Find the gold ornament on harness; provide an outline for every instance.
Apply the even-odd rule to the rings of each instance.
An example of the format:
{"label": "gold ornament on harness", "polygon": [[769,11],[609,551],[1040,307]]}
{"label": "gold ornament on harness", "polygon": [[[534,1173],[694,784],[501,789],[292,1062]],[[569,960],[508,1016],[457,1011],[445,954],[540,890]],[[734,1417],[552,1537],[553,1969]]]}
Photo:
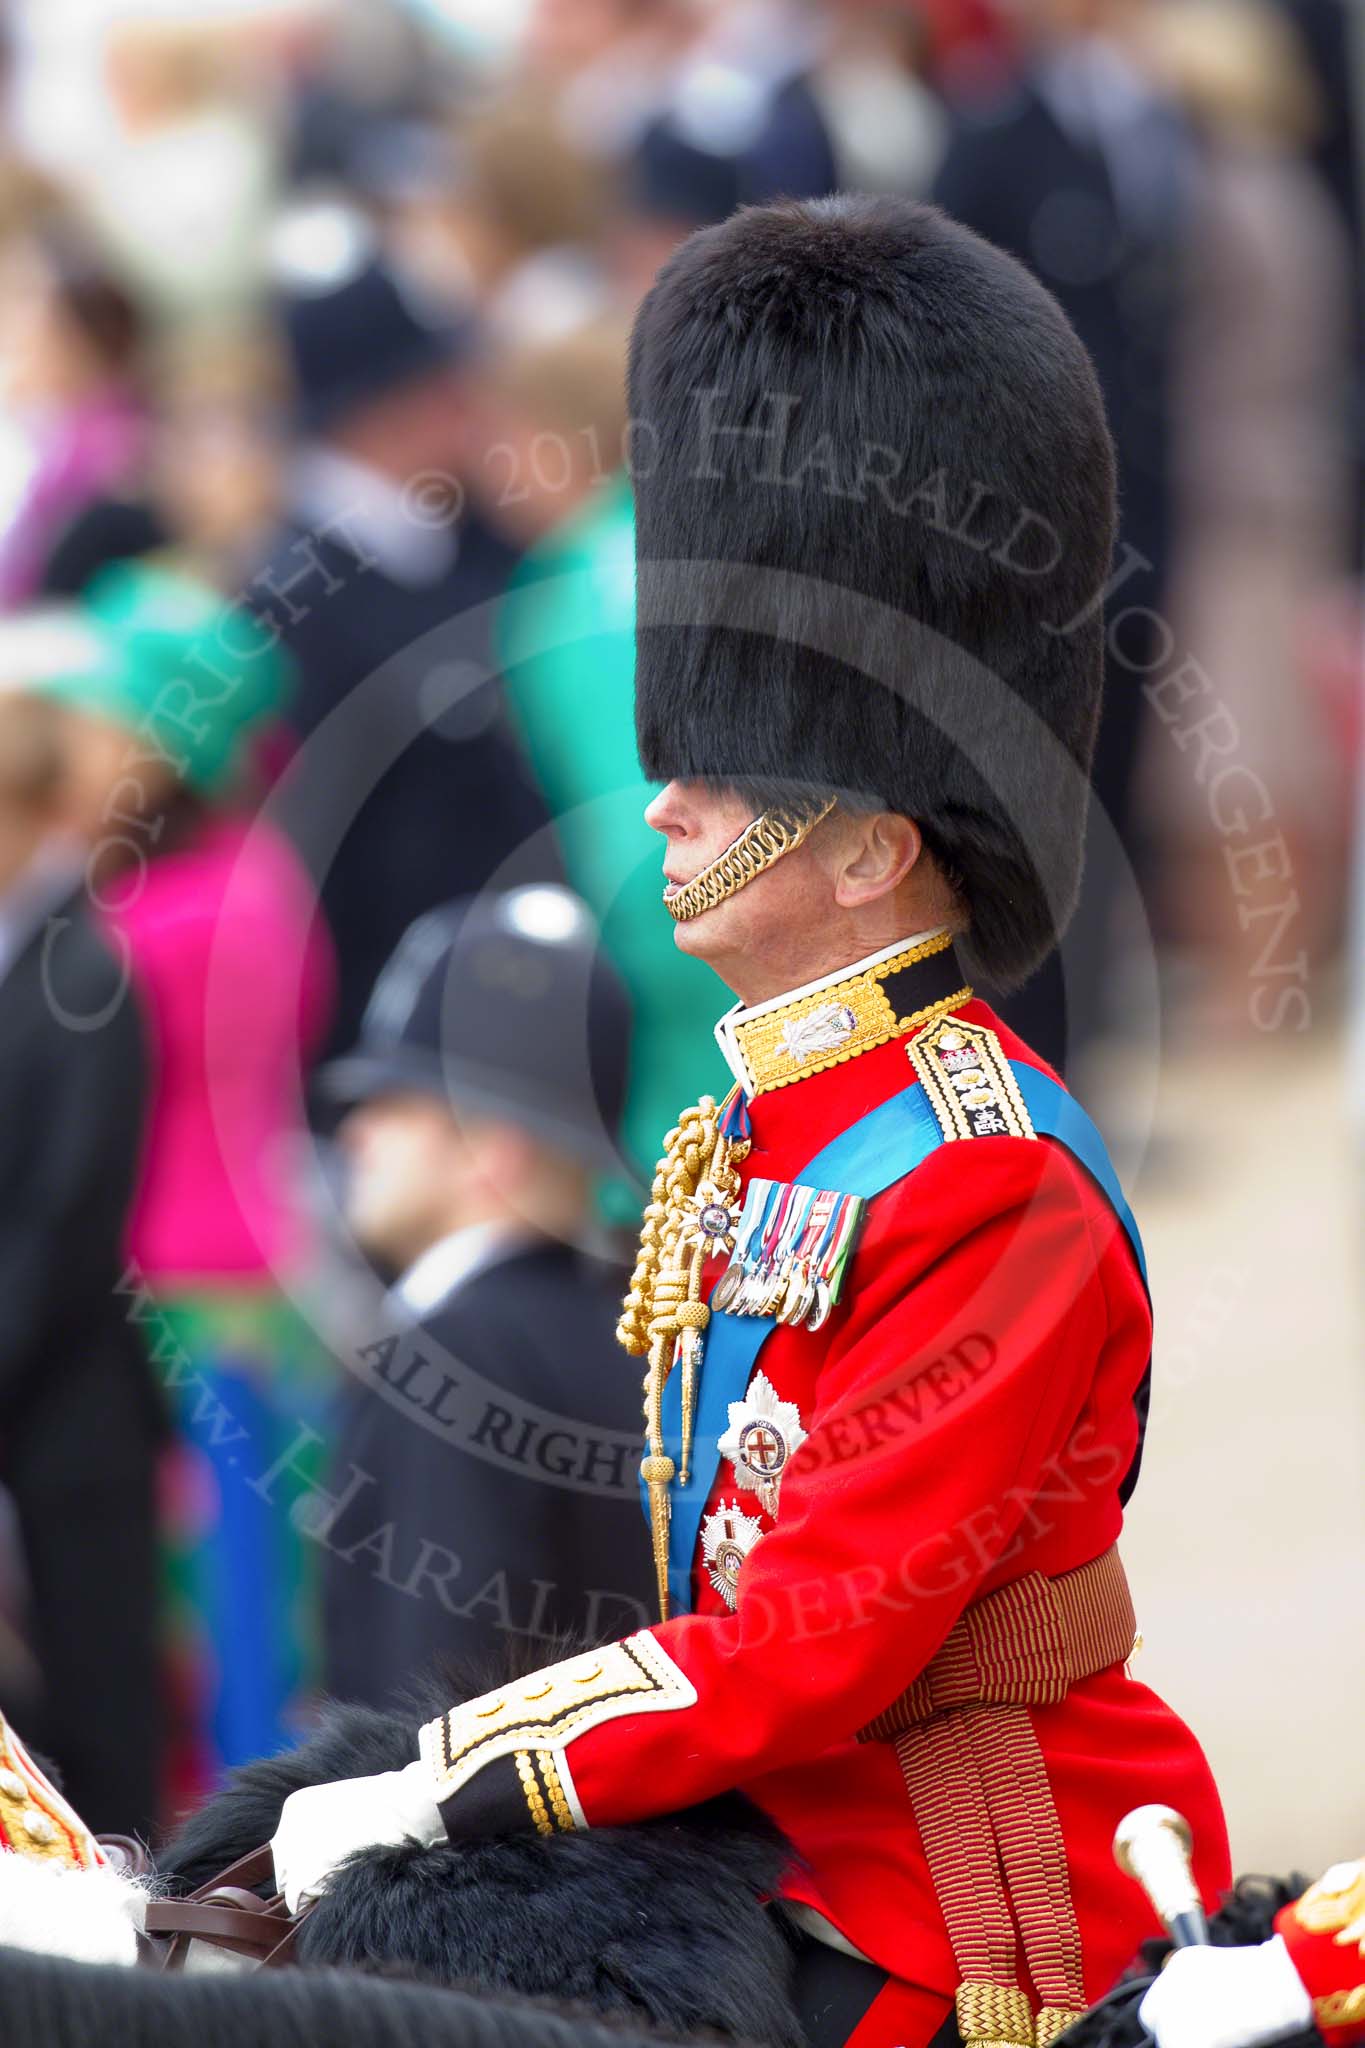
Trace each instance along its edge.
{"label": "gold ornament on harness", "polygon": [[[738,1164],[749,1150],[748,1141],[729,1141],[721,1132],[722,1111],[709,1095],[687,1111],[669,1134],[654,1176],[651,1200],[644,1213],[639,1253],[616,1335],[626,1352],[648,1358],[644,1389],[647,1453],[640,1468],[649,1496],[654,1558],[662,1619],[668,1619],[668,1549],[671,1485],[676,1475],[687,1484],[703,1333],[710,1319],[710,1309],[700,1298],[704,1263],[709,1252],[733,1241],[734,1214],[739,1194]],[[676,1363],[682,1370],[681,1473],[665,1450],[661,1410],[664,1388]]]}

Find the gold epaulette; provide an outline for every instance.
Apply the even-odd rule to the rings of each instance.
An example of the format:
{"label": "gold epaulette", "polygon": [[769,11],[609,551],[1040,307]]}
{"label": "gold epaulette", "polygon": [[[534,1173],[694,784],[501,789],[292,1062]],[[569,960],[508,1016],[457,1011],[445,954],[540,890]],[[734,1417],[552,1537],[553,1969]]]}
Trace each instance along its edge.
{"label": "gold epaulette", "polygon": [[909,1041],[905,1051],[945,1140],[1001,1136],[1034,1138],[1036,1134],[1013,1071],[996,1034],[991,1028],[952,1015],[931,1023]]}

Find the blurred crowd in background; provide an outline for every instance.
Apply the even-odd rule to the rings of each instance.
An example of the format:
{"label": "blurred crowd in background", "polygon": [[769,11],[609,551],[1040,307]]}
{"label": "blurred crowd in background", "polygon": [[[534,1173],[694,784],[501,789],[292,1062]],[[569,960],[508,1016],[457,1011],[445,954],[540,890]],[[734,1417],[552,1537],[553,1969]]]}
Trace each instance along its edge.
{"label": "blurred crowd in background", "polygon": [[[471,1229],[508,1237],[489,1190],[555,1191],[532,1234],[575,1244],[594,1270],[536,1271],[535,1331],[574,1331],[535,1383],[540,1404],[586,1417],[584,1382],[620,1385],[592,1425],[634,1431],[634,1369],[611,1354],[613,1260],[678,1108],[724,1079],[709,1036],[724,992],[673,947],[633,744],[631,467],[649,461],[647,424],[626,421],[623,368],[632,310],[677,241],[745,203],[856,188],[934,200],[1022,258],[1059,297],[1097,361],[1119,454],[1123,526],[1110,597],[1110,679],[1094,779],[1103,818],[1066,967],[1022,992],[1011,1018],[1113,1124],[1133,962],[1156,947],[1165,1032],[1185,1041],[1296,1040],[1324,1010],[1347,1011],[1365,923],[1361,636],[1364,21],[1346,0],[103,0],[8,0],[0,142],[0,1583],[0,1702],[58,1761],[94,1825],[149,1828],[203,1794],[222,1767],[285,1741],[323,1679],[385,1696],[384,1627],[364,1604],[379,1583],[438,1640],[456,1618],[529,1633],[493,1563],[451,1590],[431,1432],[408,1426],[381,1452],[351,1385],[384,1320],[432,1316],[456,1283],[419,1262],[458,1236],[467,1292]],[[563,966],[593,928],[621,989],[594,1098],[615,1152],[581,1145],[583,1080],[540,1058],[565,1020]],[[460,1142],[409,1099],[439,1097],[444,1038],[422,1007],[477,894],[474,965],[441,998],[483,1104]],[[338,1440],[398,1498],[426,1488],[420,1564],[396,1561],[393,1514],[338,1543]],[[380,1066],[327,1092],[315,1067],[357,1048]],[[484,976],[514,1031],[461,1006]],[[478,1358],[473,1323],[442,1340]]]}

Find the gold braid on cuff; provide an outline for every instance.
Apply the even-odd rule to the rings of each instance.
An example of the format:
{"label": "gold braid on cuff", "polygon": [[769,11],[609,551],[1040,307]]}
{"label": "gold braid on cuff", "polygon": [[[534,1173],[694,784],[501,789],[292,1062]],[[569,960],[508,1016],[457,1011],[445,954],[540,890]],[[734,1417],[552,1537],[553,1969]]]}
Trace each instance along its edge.
{"label": "gold braid on cuff", "polygon": [[728,847],[679,890],[665,896],[665,906],[675,921],[687,922],[732,896],[790,851],[795,850],[834,808],[837,799],[832,797],[818,807],[785,806],[764,811]]}

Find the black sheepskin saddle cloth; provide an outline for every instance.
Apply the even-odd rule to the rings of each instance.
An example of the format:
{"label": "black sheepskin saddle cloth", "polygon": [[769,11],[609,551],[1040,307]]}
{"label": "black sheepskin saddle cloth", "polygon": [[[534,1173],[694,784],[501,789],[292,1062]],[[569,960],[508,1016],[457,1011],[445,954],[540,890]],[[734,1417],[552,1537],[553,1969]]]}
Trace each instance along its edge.
{"label": "black sheepskin saddle cloth", "polygon": [[[295,1955],[303,1967],[338,1966],[491,1993],[554,1998],[587,2010],[677,2032],[707,2032],[782,2048],[799,2048],[803,2038],[793,2004],[794,1943],[780,1910],[769,1906],[792,1856],[786,1840],[751,1804],[736,1795],[633,1826],[543,1837],[533,1833],[466,1844],[391,1847],[358,1853],[342,1867],[301,1928]],[[476,1696],[489,1686],[449,1671],[421,1688],[400,1713],[332,1706],[313,1737],[291,1752],[242,1767],[157,1858],[158,1875],[176,1893],[192,1890],[274,1835],[284,1799],[298,1787],[399,1769],[414,1758],[416,1728],[457,1700]]]}

